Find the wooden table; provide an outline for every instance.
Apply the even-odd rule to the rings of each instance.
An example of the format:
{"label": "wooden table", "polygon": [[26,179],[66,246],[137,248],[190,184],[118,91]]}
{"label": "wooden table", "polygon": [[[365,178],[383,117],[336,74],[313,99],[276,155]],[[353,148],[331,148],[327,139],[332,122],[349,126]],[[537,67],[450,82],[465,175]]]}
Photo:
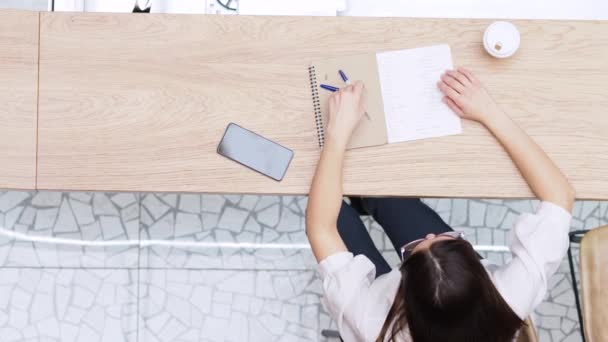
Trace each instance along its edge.
{"label": "wooden table", "polygon": [[[501,106],[535,138],[573,182],[580,198],[608,198],[608,22],[514,21],[522,33],[522,49],[508,60],[495,60],[482,51],[481,36],[489,20],[214,16],[192,15],[142,15],[75,13],[41,13],[38,155],[38,185],[39,189],[267,193],[295,194],[307,192],[319,153],[315,138],[307,66],[312,60],[365,52],[409,48],[445,42],[451,45],[455,64],[467,66],[477,72]],[[344,190],[350,194],[418,196],[526,197],[532,195],[506,154],[482,126],[465,121],[463,135],[351,151],[347,155]],[[236,122],[295,150],[295,157],[284,181],[277,183],[217,155],[214,150],[228,122]]]}
{"label": "wooden table", "polygon": [[0,11],[0,188],[14,188],[33,189],[36,185],[36,130],[37,108],[38,54],[39,14],[35,12],[13,11]]}

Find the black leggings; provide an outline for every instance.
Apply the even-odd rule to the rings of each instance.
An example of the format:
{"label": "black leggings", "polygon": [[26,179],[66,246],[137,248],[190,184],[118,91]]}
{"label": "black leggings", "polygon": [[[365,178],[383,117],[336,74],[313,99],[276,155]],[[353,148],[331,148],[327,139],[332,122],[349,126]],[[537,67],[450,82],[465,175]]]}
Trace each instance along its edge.
{"label": "black leggings", "polygon": [[[439,234],[453,229],[445,223],[437,213],[417,198],[362,198],[362,204],[366,211],[380,224],[393,245],[396,251],[400,256],[400,248],[409,242],[418,239],[423,238],[428,234]],[[390,272],[391,268],[374,244],[357,211],[343,201],[340,211],[337,224],[339,233],[349,251],[356,255],[363,254],[373,262],[376,268],[376,277]]]}

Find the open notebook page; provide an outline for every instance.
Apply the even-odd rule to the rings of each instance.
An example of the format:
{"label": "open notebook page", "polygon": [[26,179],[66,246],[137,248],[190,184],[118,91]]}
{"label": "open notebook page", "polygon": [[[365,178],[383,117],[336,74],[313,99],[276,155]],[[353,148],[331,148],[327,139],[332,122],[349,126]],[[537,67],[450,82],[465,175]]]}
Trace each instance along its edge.
{"label": "open notebook page", "polygon": [[383,52],[376,55],[384,107],[388,141],[390,143],[414,140],[449,135],[462,133],[460,118],[441,100],[442,95],[437,86],[437,82],[444,71],[453,67],[450,49],[448,45],[437,45],[433,46],[404,50]]}

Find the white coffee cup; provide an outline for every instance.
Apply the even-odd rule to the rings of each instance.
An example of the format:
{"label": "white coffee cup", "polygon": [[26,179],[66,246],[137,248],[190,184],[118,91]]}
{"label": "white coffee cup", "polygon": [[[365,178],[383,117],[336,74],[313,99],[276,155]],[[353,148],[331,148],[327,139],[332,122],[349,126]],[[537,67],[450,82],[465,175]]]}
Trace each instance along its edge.
{"label": "white coffee cup", "polygon": [[516,27],[512,23],[503,21],[497,21],[488,26],[488,27],[485,31],[483,39],[484,48],[491,56],[498,58],[506,58],[512,56],[518,49],[520,45],[520,34]]}

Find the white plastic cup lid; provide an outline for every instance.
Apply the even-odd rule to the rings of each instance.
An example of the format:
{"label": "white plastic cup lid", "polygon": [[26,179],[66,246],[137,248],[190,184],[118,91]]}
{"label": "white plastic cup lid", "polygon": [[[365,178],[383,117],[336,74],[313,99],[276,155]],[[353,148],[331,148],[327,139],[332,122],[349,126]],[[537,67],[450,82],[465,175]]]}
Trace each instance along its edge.
{"label": "white plastic cup lid", "polygon": [[506,58],[512,56],[518,49],[520,45],[520,34],[516,27],[512,23],[503,21],[498,21],[491,24],[485,31],[483,39],[485,50],[491,55],[498,58]]}

